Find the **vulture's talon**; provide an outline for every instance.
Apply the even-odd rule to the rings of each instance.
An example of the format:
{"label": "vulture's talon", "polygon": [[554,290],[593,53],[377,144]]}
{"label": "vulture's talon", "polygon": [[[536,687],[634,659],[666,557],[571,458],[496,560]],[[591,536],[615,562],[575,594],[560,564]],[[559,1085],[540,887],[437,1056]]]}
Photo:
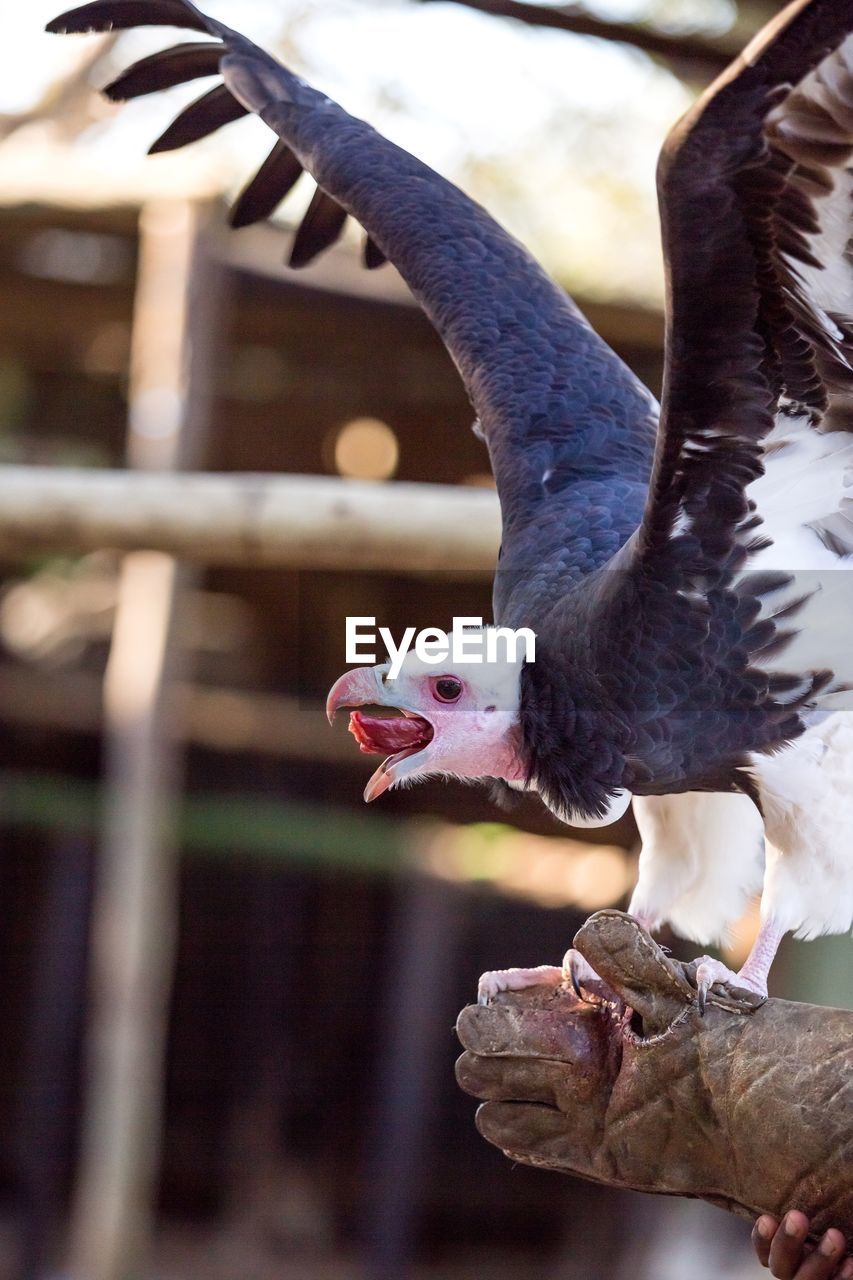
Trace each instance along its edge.
{"label": "vulture's talon", "polygon": [[704,1017],[706,1012],[708,997],[715,982],[728,980],[730,973],[721,963],[709,957],[702,957],[697,964],[695,978],[697,990],[697,1005],[700,1016]]}
{"label": "vulture's talon", "polygon": [[585,1003],[592,1003],[584,991],[578,976],[578,969],[576,957],[572,955],[568,968],[571,985],[575,994],[579,1000]]}
{"label": "vulture's talon", "polygon": [[695,975],[697,990],[697,1004],[700,1015],[704,1016],[710,989],[716,984],[726,988],[738,988],[766,996],[766,990],[748,976],[746,972],[736,973],[720,961],[705,955],[698,960]]}
{"label": "vulture's talon", "polygon": [[563,973],[569,980],[576,997],[582,1002],[588,1004],[598,1003],[585,992],[583,985],[585,981],[593,980],[600,982],[596,973],[580,953],[573,948],[566,953],[563,962]]}

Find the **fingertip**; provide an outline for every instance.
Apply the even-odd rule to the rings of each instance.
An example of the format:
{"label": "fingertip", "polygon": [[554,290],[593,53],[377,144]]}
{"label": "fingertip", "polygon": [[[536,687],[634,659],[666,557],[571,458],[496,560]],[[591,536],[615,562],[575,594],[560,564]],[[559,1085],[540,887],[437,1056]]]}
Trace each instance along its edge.
{"label": "fingertip", "polygon": [[842,1233],[838,1229],[830,1228],[825,1233],[820,1242],[818,1250],[824,1257],[831,1257],[842,1253],[845,1247],[845,1239]]}
{"label": "fingertip", "polygon": [[769,1267],[772,1275],[782,1280],[790,1280],[803,1260],[806,1250],[806,1239],[809,1227],[809,1220],[803,1212],[792,1210],[785,1214],[779,1230],[774,1237],[769,1250]]}
{"label": "fingertip", "polygon": [[764,1267],[769,1267],[770,1246],[779,1226],[778,1220],[769,1215],[763,1215],[755,1222],[752,1233],[752,1243],[759,1262]]}
{"label": "fingertip", "polygon": [[785,1216],[783,1220],[783,1231],[786,1236],[792,1239],[803,1238],[807,1235],[809,1227],[809,1220],[803,1212],[795,1210],[791,1210]]}
{"label": "fingertip", "polygon": [[839,1274],[839,1280],[853,1280],[853,1258],[849,1258],[843,1265]]}

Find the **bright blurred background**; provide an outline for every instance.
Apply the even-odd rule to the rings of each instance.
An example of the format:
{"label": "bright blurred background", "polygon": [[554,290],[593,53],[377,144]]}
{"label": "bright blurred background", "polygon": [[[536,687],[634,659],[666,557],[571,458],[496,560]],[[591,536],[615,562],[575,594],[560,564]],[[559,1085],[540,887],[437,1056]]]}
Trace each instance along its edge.
{"label": "bright blurred background", "polygon": [[[360,801],[367,769],[341,726],[327,730],[321,699],[344,665],[344,617],[371,613],[395,631],[490,611],[488,576],[180,565],[162,552],[35,553],[24,544],[3,547],[0,589],[0,1000],[0,1277],[83,1280],[461,1277],[568,1280],[744,1280],[758,1275],[741,1223],[703,1205],[630,1196],[511,1165],[475,1135],[472,1102],[455,1088],[453,1020],[483,969],[558,959],[586,912],[626,902],[636,873],[636,833],[630,817],[598,838],[559,830],[535,802],[497,813],[484,791],[434,783],[391,795],[367,812]],[[248,120],[189,150],[148,160],[144,151],[198,87],[110,108],[94,89],[170,37],[161,31],[63,40],[41,34],[57,0],[0,1],[0,464],[270,472],[486,486],[491,480],[463,390],[445,352],[392,270],[362,272],[355,235],[301,274],[282,266],[311,184],[301,183],[269,226],[233,235],[224,231],[224,205],[270,148],[264,126]],[[533,248],[609,341],[656,391],[660,381],[662,285],[654,193],[655,156],[667,129],[701,87],[778,7],[773,0],[621,0],[551,8],[510,0],[210,0],[209,9],[284,55],[295,69],[460,184]],[[774,973],[778,993],[842,1005],[850,942],[786,944]],[[755,911],[734,930],[726,958],[737,963],[754,936]]]}

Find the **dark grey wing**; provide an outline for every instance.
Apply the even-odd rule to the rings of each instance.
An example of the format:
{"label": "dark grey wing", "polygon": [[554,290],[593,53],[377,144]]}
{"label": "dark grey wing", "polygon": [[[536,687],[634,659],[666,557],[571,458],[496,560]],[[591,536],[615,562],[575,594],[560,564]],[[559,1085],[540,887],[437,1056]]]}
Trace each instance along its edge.
{"label": "dark grey wing", "polygon": [[[600,773],[639,793],[749,786],[743,767],[753,752],[773,750],[800,733],[813,707],[853,677],[849,637],[853,600],[843,568],[853,548],[850,491],[853,474],[853,314],[853,35],[851,0],[797,0],[774,20],[674,129],[663,150],[658,179],[668,280],[666,363],[661,425],[648,503],[639,534],[584,591],[584,598],[558,607],[545,630],[550,635],[580,634],[591,651],[568,660],[600,674],[594,695],[616,718],[621,764],[600,747]],[[558,752],[541,728],[543,706],[565,721],[574,686],[566,668],[552,676],[540,660],[532,673],[527,740],[541,743],[543,789],[559,794],[576,763],[551,765]]]}
{"label": "dark grey wing", "polygon": [[[648,392],[593,331],[574,305],[513,238],[461,191],[302,81],[249,41],[182,0],[101,0],[53,20],[50,31],[104,30],[138,23],[201,26],[216,39],[224,83],[187,110],[157,144],[158,149],[193,140],[250,110],[259,115],[280,139],[263,170],[240,198],[234,217],[240,225],[268,216],[304,168],[316,179],[319,191],[298,234],[293,261],[302,266],[337,238],[349,214],[367,231],[366,264],[372,267],[387,259],[400,271],[440,334],[461,373],[487,441],[503,510],[503,548],[495,591],[496,615],[504,624],[536,623],[548,606],[583,575],[606,562],[639,524],[650,469],[657,409]],[[175,82],[185,52],[167,51],[126,72],[108,92],[117,97],[150,91]],[[187,79],[210,67],[210,51],[187,61]]]}
{"label": "dark grey wing", "polygon": [[[667,138],[659,166],[659,194],[669,286],[665,384],[660,436],[642,536],[643,553],[652,555],[671,544],[674,532],[684,531],[718,567],[741,557],[753,519],[745,487],[762,473],[766,461],[762,447],[780,409],[808,413],[826,429],[834,425],[826,410],[840,409],[853,388],[849,321],[822,306],[811,269],[828,276],[847,252],[851,229],[849,191],[843,181],[853,148],[850,72],[835,56],[853,27],[853,6],[846,0],[795,0],[766,28],[728,72],[702,98]],[[812,97],[815,75],[824,66],[838,76],[835,119]],[[820,208],[839,177],[839,208],[823,209],[845,238],[837,243],[820,235]]]}

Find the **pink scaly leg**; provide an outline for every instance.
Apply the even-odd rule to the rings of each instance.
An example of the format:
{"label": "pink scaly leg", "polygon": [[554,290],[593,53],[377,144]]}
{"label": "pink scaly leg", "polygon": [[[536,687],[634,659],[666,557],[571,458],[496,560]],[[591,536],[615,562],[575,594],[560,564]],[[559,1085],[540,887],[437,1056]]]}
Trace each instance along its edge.
{"label": "pink scaly leg", "polygon": [[762,922],[755,942],[744,964],[740,970],[738,976],[741,985],[762,995],[767,995],[769,972],[785,932],[772,918]]}

